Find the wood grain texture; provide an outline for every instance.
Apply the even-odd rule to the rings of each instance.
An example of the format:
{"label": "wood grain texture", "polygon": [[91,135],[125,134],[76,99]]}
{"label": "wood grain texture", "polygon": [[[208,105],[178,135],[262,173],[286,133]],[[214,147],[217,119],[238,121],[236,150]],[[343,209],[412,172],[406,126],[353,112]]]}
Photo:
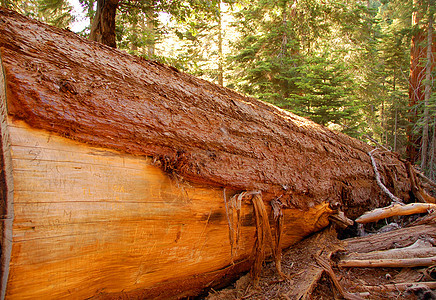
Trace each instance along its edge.
{"label": "wood grain texture", "polygon": [[393,248],[406,247],[411,245],[421,238],[429,238],[436,239],[436,227],[435,223],[430,225],[419,225],[411,227],[401,228],[393,231],[360,237],[351,238],[346,240],[346,251],[351,252],[368,253],[368,252],[392,249]]}
{"label": "wood grain texture", "polygon": [[[44,129],[79,141],[136,155],[151,156],[161,163],[161,168],[192,182],[221,188],[225,187],[237,190],[262,190],[264,200],[269,201],[277,197],[295,207],[308,208],[327,200],[341,202],[351,217],[361,215],[373,199],[377,199],[373,206],[387,205],[388,200],[375,183],[368,151],[372,148],[365,143],[333,131],[271,105],[197,78],[156,62],[145,60],[77,36],[73,33],[48,26],[0,8],[0,47],[7,78],[9,113],[15,117],[24,120],[34,128]],[[382,180],[404,200],[408,202],[410,186],[404,166],[391,152],[376,155]]]}
{"label": "wood grain texture", "polygon": [[[122,292],[135,294],[142,290],[152,290],[156,286],[167,289],[161,282],[184,282],[185,286],[179,286],[165,294],[165,298],[176,295],[198,292],[205,283],[194,277],[210,273],[211,278],[220,277],[212,274],[231,265],[230,248],[222,189],[203,187],[171,178],[158,167],[153,166],[151,158],[133,156],[106,149],[93,147],[61,137],[47,131],[35,130],[22,121],[9,119],[11,139],[13,173],[15,185],[14,196],[15,217],[13,225],[13,243],[9,277],[6,296],[11,299],[60,299],[73,297],[79,299],[96,297],[102,293],[109,298]],[[321,204],[309,210],[285,209],[285,224],[283,247],[288,247],[309,234],[326,226],[330,212],[327,204]],[[252,204],[244,203],[241,210],[242,228],[235,261],[243,261],[249,258],[253,247],[255,228]],[[235,192],[228,190],[229,197]]]}

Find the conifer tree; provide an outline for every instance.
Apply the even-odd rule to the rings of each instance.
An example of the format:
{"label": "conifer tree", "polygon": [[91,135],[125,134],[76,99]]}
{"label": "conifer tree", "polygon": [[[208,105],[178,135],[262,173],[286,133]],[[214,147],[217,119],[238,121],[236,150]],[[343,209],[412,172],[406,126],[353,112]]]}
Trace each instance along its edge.
{"label": "conifer tree", "polygon": [[308,117],[324,125],[340,124],[343,130],[356,133],[355,127],[358,123],[360,106],[356,104],[355,85],[348,62],[343,59],[344,49],[336,46],[332,40],[339,39],[345,34],[351,39],[356,39],[361,32],[351,32],[357,28],[348,26],[352,24],[362,27],[365,10],[356,4],[355,8],[350,10],[347,6],[339,2],[325,2],[312,0],[294,2],[282,1],[257,1],[247,5],[236,17],[241,38],[235,46],[238,52],[232,59],[235,77],[233,87],[264,100]]}

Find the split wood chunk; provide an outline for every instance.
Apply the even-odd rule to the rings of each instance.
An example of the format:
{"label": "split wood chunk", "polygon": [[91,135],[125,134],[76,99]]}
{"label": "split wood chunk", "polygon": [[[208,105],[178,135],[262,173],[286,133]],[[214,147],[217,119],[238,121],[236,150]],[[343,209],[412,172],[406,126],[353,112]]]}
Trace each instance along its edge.
{"label": "split wood chunk", "polygon": [[428,203],[410,203],[412,204],[405,205],[397,204],[393,204],[387,207],[379,208],[373,210],[366,213],[355,220],[355,222],[360,223],[368,223],[378,221],[378,220],[394,216],[400,216],[416,214],[421,213],[425,213],[431,210],[436,210],[436,204]]}
{"label": "split wood chunk", "polygon": [[362,298],[356,295],[354,295],[345,291],[339,282],[330,264],[330,262],[323,258],[316,256],[314,258],[318,265],[322,267],[325,273],[326,272],[327,273],[333,283],[333,284],[338,291],[342,298],[349,300],[362,300]]}
{"label": "split wood chunk", "polygon": [[404,259],[412,257],[415,258],[422,258],[436,256],[436,247],[433,247],[429,241],[419,239],[413,245],[406,247],[387,250],[381,251],[377,251],[365,253],[352,253],[345,255],[342,259],[342,261],[353,260],[363,260],[386,259]]}

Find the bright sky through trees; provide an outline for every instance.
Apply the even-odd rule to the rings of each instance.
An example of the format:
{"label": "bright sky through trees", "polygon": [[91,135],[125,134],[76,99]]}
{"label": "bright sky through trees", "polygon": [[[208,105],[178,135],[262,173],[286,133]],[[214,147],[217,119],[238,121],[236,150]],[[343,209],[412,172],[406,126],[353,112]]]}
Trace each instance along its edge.
{"label": "bright sky through trees", "polygon": [[73,13],[75,17],[74,21],[71,25],[71,30],[74,32],[80,32],[86,28],[89,24],[89,18],[86,17],[82,7],[79,2],[79,0],[68,0],[68,1],[73,7]]}

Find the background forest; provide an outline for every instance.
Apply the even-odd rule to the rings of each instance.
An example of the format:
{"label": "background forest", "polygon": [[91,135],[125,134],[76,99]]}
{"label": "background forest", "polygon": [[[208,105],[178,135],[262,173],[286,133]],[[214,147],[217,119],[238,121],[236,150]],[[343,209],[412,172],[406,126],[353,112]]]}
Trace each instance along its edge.
{"label": "background forest", "polygon": [[72,4],[66,0],[0,0],[2,5],[39,20],[63,28],[68,28],[80,17],[88,24],[79,34],[134,54],[169,64],[181,70],[239,91],[311,119],[318,123],[393,150],[415,163],[431,178],[436,179],[436,94],[434,86],[436,44],[434,34],[434,16],[436,9],[434,0],[257,0],[185,0],[79,0],[83,16],[73,12]]}

